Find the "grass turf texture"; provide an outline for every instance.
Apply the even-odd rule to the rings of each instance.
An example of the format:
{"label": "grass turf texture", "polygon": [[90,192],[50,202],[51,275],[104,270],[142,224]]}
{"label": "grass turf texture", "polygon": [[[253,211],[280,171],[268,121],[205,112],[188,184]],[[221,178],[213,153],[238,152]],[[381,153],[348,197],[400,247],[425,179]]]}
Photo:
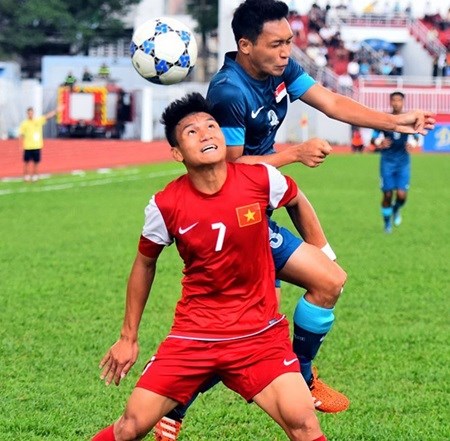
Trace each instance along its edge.
{"label": "grass turf texture", "polygon": [[[99,378],[98,361],[118,336],[123,315],[125,287],[143,220],[143,209],[150,195],[182,171],[180,164],[171,164],[116,170],[102,176],[91,172],[84,176],[55,176],[34,184],[16,182],[0,183],[1,278],[0,283],[0,367],[0,440],[79,440],[88,438],[118,417],[143,366],[170,328],[173,310],[180,291],[180,262],[174,247],[167,248],[161,257],[152,294],[144,316],[140,334],[141,356],[122,386],[106,388]],[[448,246],[450,213],[448,175],[450,156],[414,155],[410,198],[403,212],[404,223],[390,235],[383,234],[379,206],[378,155],[331,156],[322,167],[313,170],[300,166],[285,167],[283,171],[293,176],[314,204],[341,265],[348,271],[349,279],[336,311],[336,323],[321,350],[316,363],[323,379],[348,395],[352,402],[350,410],[338,415],[318,414],[329,441],[446,440],[450,438],[448,368],[449,265]],[[282,431],[255,405],[248,405],[239,397],[221,385],[197,399],[186,419],[180,440],[274,441],[286,439]],[[284,283],[282,309],[290,319],[301,290]],[[282,209],[275,214],[282,223],[289,226],[288,217]]]}

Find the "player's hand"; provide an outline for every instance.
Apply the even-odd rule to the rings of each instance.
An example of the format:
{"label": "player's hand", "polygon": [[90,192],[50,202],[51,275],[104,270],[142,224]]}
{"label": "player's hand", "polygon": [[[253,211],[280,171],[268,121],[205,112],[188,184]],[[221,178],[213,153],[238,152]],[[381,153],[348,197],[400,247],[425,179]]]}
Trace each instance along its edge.
{"label": "player's hand", "polygon": [[395,115],[396,120],[397,124],[394,131],[402,133],[419,134],[426,135],[428,131],[434,129],[435,119],[433,113],[419,110],[415,110],[403,114]]}
{"label": "player's hand", "polygon": [[309,167],[316,167],[325,161],[326,157],[331,153],[332,149],[330,145],[327,141],[317,138],[313,138],[303,143],[293,147],[296,151],[297,158],[297,162],[300,162]]}
{"label": "player's hand", "polygon": [[137,341],[121,338],[110,348],[101,361],[99,367],[102,371],[100,379],[105,381],[105,385],[109,385],[114,379],[114,383],[118,386],[120,382],[127,374],[138,358],[139,350]]}
{"label": "player's hand", "polygon": [[392,143],[392,140],[387,138],[383,138],[385,139],[382,139],[378,146],[382,149],[386,149],[390,147]]}

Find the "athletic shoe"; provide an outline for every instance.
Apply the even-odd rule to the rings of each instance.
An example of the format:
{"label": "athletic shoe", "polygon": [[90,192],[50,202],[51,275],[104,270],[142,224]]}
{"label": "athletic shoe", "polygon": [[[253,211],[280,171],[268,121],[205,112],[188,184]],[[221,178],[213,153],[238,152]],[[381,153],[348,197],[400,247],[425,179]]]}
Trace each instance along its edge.
{"label": "athletic shoe", "polygon": [[393,218],[394,226],[398,227],[401,223],[402,221],[402,217],[399,210],[398,211],[394,213]]}
{"label": "athletic shoe", "polygon": [[321,380],[318,377],[318,370],[313,366],[313,376],[309,386],[314,402],[315,408],[321,412],[330,413],[336,413],[344,411],[349,408],[350,402],[348,398],[343,394],[333,389]]}
{"label": "athletic shoe", "polygon": [[391,223],[387,223],[384,228],[384,232],[388,234],[392,233],[392,225]]}
{"label": "athletic shoe", "polygon": [[165,416],[160,419],[157,423],[154,428],[154,439],[157,441],[176,441],[181,428],[181,422],[172,419]]}

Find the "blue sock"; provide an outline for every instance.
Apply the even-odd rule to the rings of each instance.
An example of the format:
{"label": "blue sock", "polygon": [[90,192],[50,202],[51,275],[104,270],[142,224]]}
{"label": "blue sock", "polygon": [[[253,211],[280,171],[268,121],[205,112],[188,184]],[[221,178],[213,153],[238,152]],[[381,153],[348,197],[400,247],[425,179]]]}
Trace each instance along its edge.
{"label": "blue sock", "polygon": [[391,219],[393,212],[393,207],[391,206],[389,207],[382,207],[381,210],[384,221],[385,226],[389,226],[391,223]]}
{"label": "blue sock", "polygon": [[301,367],[301,372],[307,383],[310,383],[312,376],[312,368],[311,370],[312,361],[315,357],[326,335],[331,328],[334,321],[334,308],[324,308],[313,304],[307,301],[304,296],[299,300],[294,313],[294,332],[293,349],[299,359]]}
{"label": "blue sock", "polygon": [[204,393],[221,381],[218,376],[213,376],[210,380],[203,384],[201,388],[197,391],[187,404],[183,405],[179,404],[173,410],[166,414],[166,417],[181,422],[185,415],[188,409],[193,403],[200,393]]}

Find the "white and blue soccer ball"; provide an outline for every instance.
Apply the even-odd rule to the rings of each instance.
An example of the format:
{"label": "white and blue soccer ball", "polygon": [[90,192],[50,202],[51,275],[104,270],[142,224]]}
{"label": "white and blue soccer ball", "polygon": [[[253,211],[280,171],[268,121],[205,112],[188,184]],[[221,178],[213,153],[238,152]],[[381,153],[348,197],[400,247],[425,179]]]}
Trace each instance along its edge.
{"label": "white and blue soccer ball", "polygon": [[197,59],[197,44],[193,33],[188,27],[179,21],[167,16],[147,21],[138,27],[133,34],[130,50],[132,63],[137,72],[145,79],[153,83],[167,85],[178,83],[184,80],[194,67]]}

